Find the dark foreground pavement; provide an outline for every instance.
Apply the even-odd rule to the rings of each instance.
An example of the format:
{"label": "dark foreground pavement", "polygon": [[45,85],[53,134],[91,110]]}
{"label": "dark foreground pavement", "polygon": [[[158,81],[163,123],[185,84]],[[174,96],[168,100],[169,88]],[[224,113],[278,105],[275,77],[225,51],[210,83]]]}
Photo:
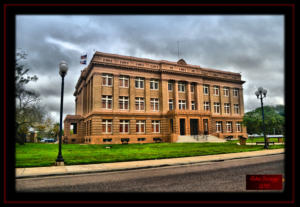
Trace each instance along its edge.
{"label": "dark foreground pavement", "polygon": [[246,174],[282,174],[284,178],[284,154],[277,155],[273,155],[233,160],[227,160],[219,162],[213,162],[175,166],[154,168],[123,171],[97,173],[89,174],[70,175],[32,178],[16,179],[16,190],[30,192],[237,192],[246,191]]}

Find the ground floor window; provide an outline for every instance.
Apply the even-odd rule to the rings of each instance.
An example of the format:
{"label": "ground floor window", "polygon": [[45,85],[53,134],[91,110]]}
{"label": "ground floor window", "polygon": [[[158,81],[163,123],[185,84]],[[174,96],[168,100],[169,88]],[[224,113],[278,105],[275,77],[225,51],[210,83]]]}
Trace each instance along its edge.
{"label": "ground floor window", "polygon": [[111,133],[112,131],[112,120],[102,120],[102,132],[105,133]]}
{"label": "ground floor window", "polygon": [[236,130],[237,132],[241,132],[242,131],[241,128],[241,124],[242,123],[238,122],[236,124]]}
{"label": "ground floor window", "polygon": [[129,120],[120,120],[120,128],[119,132],[122,133],[128,133],[129,131]]}
{"label": "ground floor window", "polygon": [[232,122],[226,122],[226,126],[227,132],[232,132]]}
{"label": "ground floor window", "polygon": [[140,120],[136,121],[136,132],[139,133],[144,133],[145,131],[145,121],[143,120]]}
{"label": "ground floor window", "polygon": [[159,120],[155,120],[153,121],[152,122],[152,132],[155,133],[160,133],[160,121]]}
{"label": "ground floor window", "polygon": [[216,124],[216,132],[222,132],[222,122],[221,121],[217,121]]}

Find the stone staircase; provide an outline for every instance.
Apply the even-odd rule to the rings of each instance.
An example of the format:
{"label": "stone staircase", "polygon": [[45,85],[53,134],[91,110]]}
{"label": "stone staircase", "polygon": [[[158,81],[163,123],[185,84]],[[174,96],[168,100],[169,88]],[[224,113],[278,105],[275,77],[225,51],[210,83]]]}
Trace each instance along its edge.
{"label": "stone staircase", "polygon": [[190,143],[207,142],[226,142],[226,140],[225,139],[221,139],[215,136],[211,135],[179,135],[178,138],[177,143]]}

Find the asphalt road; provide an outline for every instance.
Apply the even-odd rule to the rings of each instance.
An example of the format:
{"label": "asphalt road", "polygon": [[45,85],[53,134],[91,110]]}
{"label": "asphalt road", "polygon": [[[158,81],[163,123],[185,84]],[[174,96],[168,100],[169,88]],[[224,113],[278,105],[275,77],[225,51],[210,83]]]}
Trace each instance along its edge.
{"label": "asphalt road", "polygon": [[229,160],[225,161],[194,164],[155,168],[134,170],[75,175],[57,176],[34,178],[16,179],[16,191],[29,192],[239,192],[246,191],[246,174],[282,174],[284,177],[284,154],[278,155],[274,155],[261,157],[241,159]]}

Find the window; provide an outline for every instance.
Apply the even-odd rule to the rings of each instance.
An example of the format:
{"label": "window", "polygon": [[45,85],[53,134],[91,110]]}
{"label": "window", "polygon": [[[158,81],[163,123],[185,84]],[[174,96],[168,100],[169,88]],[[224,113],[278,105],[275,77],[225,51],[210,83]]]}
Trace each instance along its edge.
{"label": "window", "polygon": [[214,86],[214,94],[215,96],[219,96],[219,87],[218,86]]}
{"label": "window", "polygon": [[239,114],[239,104],[234,104],[234,112],[235,114]]}
{"label": "window", "polygon": [[121,87],[128,88],[129,86],[129,77],[127,76],[120,76],[119,79],[119,86]]}
{"label": "window", "polygon": [[157,80],[152,79],[151,81],[150,79],[150,89],[154,90],[158,90],[159,88],[159,81]]}
{"label": "window", "polygon": [[144,87],[144,78],[139,78],[141,77],[135,79],[135,87],[138,88],[143,89]]}
{"label": "window", "polygon": [[155,133],[160,133],[160,121],[159,120],[155,120],[153,121],[152,122],[152,132]]}
{"label": "window", "polygon": [[109,74],[103,74],[102,77],[102,85],[105,86],[112,86],[113,79],[113,75]]}
{"label": "window", "polygon": [[144,110],[144,98],[140,97],[136,97],[135,100],[136,110],[140,111],[143,110]]}
{"label": "window", "polygon": [[223,88],[224,96],[227,96],[228,98],[229,94],[229,88],[227,87],[225,87]]}
{"label": "window", "polygon": [[159,102],[158,98],[152,98],[150,99],[151,109],[153,111],[158,111],[159,109]]}
{"label": "window", "polygon": [[193,93],[195,90],[195,84],[193,82],[190,86],[190,91]]}
{"label": "window", "polygon": [[204,95],[208,95],[209,93],[209,86],[207,85],[203,85],[203,91]]}
{"label": "window", "polygon": [[178,82],[178,91],[181,92],[185,92],[185,83],[183,82]]}
{"label": "window", "polygon": [[230,104],[228,103],[224,103],[224,112],[225,114],[229,114],[230,112]]}
{"label": "window", "polygon": [[168,81],[168,91],[172,91],[173,89],[173,85],[172,81]]}
{"label": "window", "polygon": [[173,99],[169,99],[169,103],[168,101],[169,105],[169,110],[173,110]]}
{"label": "window", "polygon": [[179,109],[185,110],[186,108],[186,101],[184,100],[179,100]]}
{"label": "window", "polygon": [[129,120],[120,120],[120,128],[119,132],[122,133],[128,133],[129,131]]}
{"label": "window", "polygon": [[103,142],[111,142],[113,140],[111,139],[103,139]]}
{"label": "window", "polygon": [[112,109],[112,96],[102,96],[102,108],[105,109]]}
{"label": "window", "polygon": [[220,113],[220,103],[214,103],[214,113]]}
{"label": "window", "polygon": [[145,138],[138,138],[138,141],[145,141],[147,139]]}
{"label": "window", "polygon": [[232,132],[232,122],[226,122],[226,126],[227,132]]}
{"label": "window", "polygon": [[216,124],[216,132],[222,132],[222,122],[221,121],[217,121]]}
{"label": "window", "polygon": [[102,133],[112,133],[112,120],[102,120]]}
{"label": "window", "polygon": [[209,102],[204,102],[204,111],[209,111],[210,110],[210,106]]}
{"label": "window", "polygon": [[234,88],[233,91],[233,96],[238,96],[239,94],[239,89],[238,88]]}
{"label": "window", "polygon": [[191,101],[191,108],[192,110],[196,110],[196,108],[195,101]]}
{"label": "window", "polygon": [[124,110],[128,110],[129,106],[129,100],[127,96],[120,96],[119,99],[119,109]]}
{"label": "window", "polygon": [[145,121],[141,120],[137,120],[139,121],[136,121],[136,132],[139,133],[144,133],[145,131]]}
{"label": "window", "polygon": [[237,132],[241,132],[242,131],[241,128],[241,124],[242,123],[238,122],[236,124],[236,130]]}

